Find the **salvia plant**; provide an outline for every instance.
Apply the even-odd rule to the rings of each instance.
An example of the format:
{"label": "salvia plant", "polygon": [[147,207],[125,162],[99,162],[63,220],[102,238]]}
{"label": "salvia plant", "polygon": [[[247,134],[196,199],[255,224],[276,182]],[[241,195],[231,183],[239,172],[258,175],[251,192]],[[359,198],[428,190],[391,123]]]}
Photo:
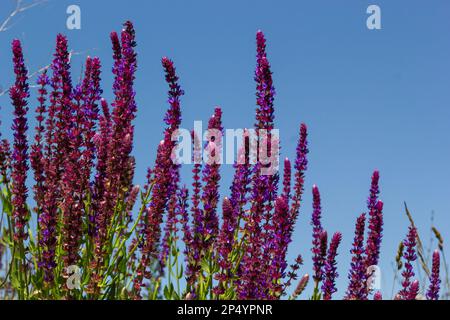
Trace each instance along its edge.
{"label": "salvia plant", "polygon": [[[313,203],[311,214],[313,268],[310,275],[301,272],[303,261],[301,254],[293,261],[288,261],[287,252],[300,211],[309,211],[301,207],[308,161],[308,132],[306,124],[300,124],[295,160],[284,159],[282,174],[262,175],[263,161],[250,162],[250,136],[246,134],[234,168],[234,175],[228,194],[224,198],[219,192],[221,177],[219,163],[193,163],[191,187],[182,184],[179,164],[172,160],[172,153],[178,142],[172,138],[180,127],[182,90],[173,61],[164,56],[162,64],[168,88],[168,101],[163,138],[157,147],[155,163],[149,168],[144,187],[134,185],[135,160],[133,156],[134,122],[137,112],[134,85],[137,62],[135,31],[131,22],[126,22],[120,34],[113,31],[110,35],[113,53],[113,99],[109,102],[102,98],[101,63],[98,58],[87,57],[80,82],[73,83],[67,37],[60,34],[56,39],[56,47],[50,68],[37,77],[37,101],[30,101],[30,81],[20,40],[13,40],[12,47],[15,81],[9,92],[14,117],[12,127],[13,141],[3,139],[0,144],[0,172],[2,212],[0,254],[2,298],[18,299],[297,299],[303,294],[305,298],[329,300],[336,294],[337,262],[343,235],[339,232],[329,233],[322,225],[321,195],[318,186],[312,187]],[[357,217],[348,276],[348,286],[343,295],[348,300],[382,299],[381,293],[372,289],[373,266],[378,265],[383,231],[383,203],[379,198],[379,171],[374,171],[372,177],[366,212]],[[256,118],[254,126],[257,144],[265,143],[260,132],[274,130],[274,87],[264,34],[259,30],[256,35]],[[413,266],[416,259],[417,229],[412,225],[403,244],[399,259],[404,260],[401,287],[395,299],[417,299],[420,294]],[[440,298],[440,253],[434,251],[428,287],[423,297],[433,300]],[[222,110],[216,107],[207,128],[223,132]],[[35,108],[36,125],[32,139],[28,139],[29,130],[28,119],[31,106]],[[27,189],[26,178],[33,174],[32,190]],[[198,157],[199,142],[195,139],[193,158]],[[217,136],[213,143],[219,145],[222,141]]]}

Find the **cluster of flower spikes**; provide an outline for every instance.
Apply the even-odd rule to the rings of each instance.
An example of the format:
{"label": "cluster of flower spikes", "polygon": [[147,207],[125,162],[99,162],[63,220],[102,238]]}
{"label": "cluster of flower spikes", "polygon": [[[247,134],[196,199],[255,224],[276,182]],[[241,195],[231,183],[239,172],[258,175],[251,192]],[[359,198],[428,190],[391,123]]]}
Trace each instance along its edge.
{"label": "cluster of flower spikes", "polygon": [[[28,80],[20,40],[14,40],[12,44],[14,69],[16,77],[15,83],[9,90],[14,110],[13,130],[14,143],[11,157],[7,141],[1,143],[2,175],[10,168],[13,200],[14,236],[19,245],[25,246],[30,213],[26,206],[27,190],[25,183],[29,159],[34,175],[33,193],[36,205],[34,209],[37,215],[39,255],[36,260],[45,282],[50,286],[55,278],[57,244],[61,245],[61,254],[64,267],[76,264],[80,258],[80,247],[85,236],[90,237],[95,246],[92,263],[94,276],[91,278],[95,289],[96,266],[102,265],[105,230],[111,217],[113,202],[122,197],[135,198],[136,192],[132,193],[131,183],[134,161],[130,155],[132,144],[133,129],[132,121],[135,117],[136,107],[134,100],[133,82],[136,69],[136,59],[133,24],[127,21],[121,35],[121,40],[113,39],[116,79],[114,85],[115,97],[112,117],[105,99],[101,99],[100,74],[101,65],[99,58],[86,58],[84,75],[78,84],[73,86],[70,69],[71,53],[65,36],[59,34],[56,39],[56,48],[50,68],[51,77],[46,68],[37,78],[38,93],[36,112],[36,123],[34,140],[30,148],[27,142]],[[87,210],[84,203],[89,199],[94,210]],[[84,225],[88,225],[88,235],[84,234]],[[103,112],[100,116],[100,102]],[[92,172],[95,177],[91,182]],[[91,171],[94,166],[97,172]]]}

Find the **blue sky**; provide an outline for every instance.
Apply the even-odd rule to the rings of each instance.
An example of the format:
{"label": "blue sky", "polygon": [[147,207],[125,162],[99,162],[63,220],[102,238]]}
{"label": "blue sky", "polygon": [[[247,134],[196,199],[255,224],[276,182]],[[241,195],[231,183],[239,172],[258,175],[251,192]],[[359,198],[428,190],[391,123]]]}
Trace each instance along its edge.
{"label": "blue sky", "polygon": [[[307,1],[211,1],[203,0],[181,1],[124,1],[51,0],[17,17],[11,30],[0,34],[0,85],[7,86],[11,81],[11,56],[9,45],[13,38],[22,39],[29,70],[35,70],[50,62],[57,32],[68,34],[71,48],[82,53],[74,58],[72,66],[74,77],[78,77],[85,55],[98,56],[102,59],[105,98],[111,100],[111,56],[109,33],[113,30],[120,30],[122,22],[129,19],[136,23],[139,66],[136,83],[138,110],[134,153],[137,159],[136,183],[144,183],[146,167],[153,163],[156,147],[162,136],[162,120],[166,107],[166,87],[160,63],[161,56],[173,58],[186,94],[182,101],[184,128],[192,128],[194,120],[207,120],[216,105],[223,107],[225,128],[245,128],[253,125],[255,103],[253,75],[255,64],[255,33],[259,28],[265,32],[268,42],[268,56],[271,63],[276,91],[276,127],[280,129],[283,155],[293,159],[300,121],[308,124],[310,135],[310,153],[303,206],[289,254],[291,260],[300,252],[306,260],[302,271],[311,273],[309,248],[311,240],[311,186],[316,183],[322,192],[323,222],[329,232],[341,231],[344,236],[340,251],[338,287],[341,293],[345,290],[355,219],[365,208],[372,170],[379,169],[381,173],[381,198],[385,204],[385,227],[381,258],[382,292],[390,297],[392,282],[392,262],[396,253],[396,247],[406,233],[408,224],[403,208],[403,200],[408,203],[424,240],[428,242],[431,211],[435,211],[435,223],[446,239],[450,239],[450,42],[447,37],[450,26],[450,2],[445,0],[419,1],[356,0],[340,1],[311,0]],[[379,4],[382,14],[382,30],[368,30],[366,26],[366,8],[371,4]],[[66,8],[72,4],[81,6],[82,30],[66,30]],[[0,97],[2,133],[10,137],[11,109],[7,97]],[[223,195],[227,194],[233,171],[229,165],[223,167]],[[5,16],[13,6],[13,0],[1,0],[0,16]],[[192,183],[186,166],[183,177],[185,183]]]}

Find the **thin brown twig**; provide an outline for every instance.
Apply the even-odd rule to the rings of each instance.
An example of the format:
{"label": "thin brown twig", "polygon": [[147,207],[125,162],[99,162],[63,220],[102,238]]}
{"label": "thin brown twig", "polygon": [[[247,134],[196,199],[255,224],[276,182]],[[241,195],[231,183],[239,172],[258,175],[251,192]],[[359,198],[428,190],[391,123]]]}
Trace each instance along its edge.
{"label": "thin brown twig", "polygon": [[8,30],[12,27],[11,22],[15,16],[26,11],[47,1],[48,0],[37,0],[33,1],[30,3],[26,3],[25,4],[23,0],[15,0],[16,4],[15,8],[10,13],[0,25],[0,32],[4,32]]}

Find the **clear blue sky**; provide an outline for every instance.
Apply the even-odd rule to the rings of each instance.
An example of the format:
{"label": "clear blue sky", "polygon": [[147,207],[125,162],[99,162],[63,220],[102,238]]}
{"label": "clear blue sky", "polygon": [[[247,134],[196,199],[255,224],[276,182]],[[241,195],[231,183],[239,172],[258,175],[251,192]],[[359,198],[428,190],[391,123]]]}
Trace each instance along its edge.
{"label": "clear blue sky", "polygon": [[[310,163],[306,181],[307,191],[289,255],[291,260],[298,253],[302,253],[306,261],[301,271],[311,273],[309,248],[310,242],[311,186],[316,183],[320,188],[323,200],[323,222],[329,232],[342,231],[344,235],[338,269],[340,273],[339,288],[341,293],[345,290],[350,257],[348,252],[352,241],[355,218],[365,209],[372,170],[376,168],[381,172],[381,198],[385,204],[385,227],[381,259],[383,294],[390,296],[392,280],[391,265],[399,242],[406,233],[408,223],[403,210],[403,200],[408,203],[424,240],[428,243],[430,214],[435,210],[435,223],[446,239],[450,239],[450,64],[450,2],[446,0],[419,1],[355,0],[328,1],[320,0],[298,1],[212,1],[208,0],[146,1],[124,1],[50,0],[16,18],[12,30],[0,34],[0,84],[9,85],[11,81],[11,54],[8,45],[13,38],[21,38],[30,70],[34,70],[50,62],[56,34],[62,32],[68,35],[72,49],[84,53],[73,60],[73,74],[78,77],[85,54],[98,55],[102,60],[105,97],[111,101],[111,56],[109,33],[113,30],[120,30],[122,22],[128,19],[134,21],[137,32],[139,68],[136,84],[138,111],[134,153],[137,159],[136,183],[144,183],[146,167],[153,163],[156,147],[162,136],[162,120],[166,107],[166,87],[160,63],[161,56],[168,56],[174,60],[186,95],[182,101],[184,128],[192,128],[194,120],[207,120],[215,105],[223,106],[225,128],[248,128],[254,123],[255,89],[253,78],[255,63],[255,33],[259,28],[264,31],[268,40],[268,55],[272,65],[276,90],[276,127],[280,129],[283,156],[294,157],[299,122],[307,122],[310,132]],[[371,4],[380,5],[382,12],[382,30],[370,31],[366,28],[366,8]],[[81,7],[82,30],[66,30],[66,7],[74,3]],[[10,137],[11,109],[7,97],[0,97],[2,132]],[[232,175],[231,166],[224,166],[223,171],[223,195],[227,194]],[[13,0],[1,0],[0,16],[5,16],[12,7]],[[184,182],[191,183],[190,176],[184,175]]]}

